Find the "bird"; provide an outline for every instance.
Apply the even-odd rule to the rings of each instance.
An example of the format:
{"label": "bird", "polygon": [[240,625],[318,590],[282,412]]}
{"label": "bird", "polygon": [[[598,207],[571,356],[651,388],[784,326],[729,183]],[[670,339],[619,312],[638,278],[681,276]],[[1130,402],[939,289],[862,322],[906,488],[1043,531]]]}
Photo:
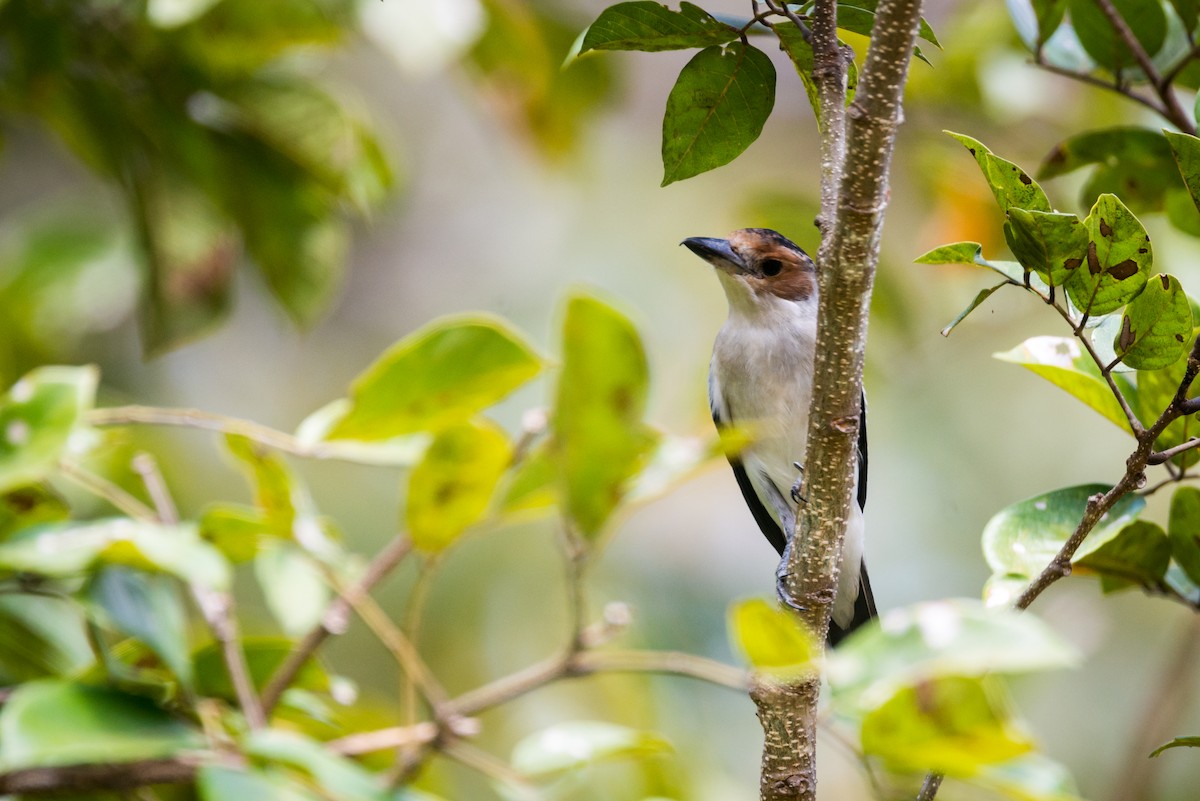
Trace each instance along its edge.
{"label": "bird", "polygon": [[[784,589],[789,550],[799,504],[802,464],[807,438],[817,332],[818,287],[815,263],[803,249],[777,231],[764,228],[745,228],[732,232],[727,238],[691,237],[680,243],[713,267],[725,293],[730,313],[715,338],[708,383],[710,407],[716,428],[747,427],[753,432],[751,444],[728,458],[737,482],[757,526],[782,558],[777,575],[777,587],[781,600],[799,609]],[[877,614],[864,559],[864,520],[867,484],[866,396],[862,397],[857,448],[857,506],[853,505],[844,541],[840,574],[827,641],[832,647]]]}

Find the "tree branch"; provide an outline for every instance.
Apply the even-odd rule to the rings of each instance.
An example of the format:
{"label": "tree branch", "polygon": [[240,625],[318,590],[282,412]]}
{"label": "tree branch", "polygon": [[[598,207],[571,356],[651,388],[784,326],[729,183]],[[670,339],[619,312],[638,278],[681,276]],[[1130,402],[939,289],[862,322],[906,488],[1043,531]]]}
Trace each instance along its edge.
{"label": "tree branch", "polygon": [[201,757],[177,757],[134,762],[102,763],[30,768],[0,774],[0,796],[13,796],[26,794],[70,792],[75,794],[98,790],[121,790],[157,784],[177,784],[188,783],[194,780]]}

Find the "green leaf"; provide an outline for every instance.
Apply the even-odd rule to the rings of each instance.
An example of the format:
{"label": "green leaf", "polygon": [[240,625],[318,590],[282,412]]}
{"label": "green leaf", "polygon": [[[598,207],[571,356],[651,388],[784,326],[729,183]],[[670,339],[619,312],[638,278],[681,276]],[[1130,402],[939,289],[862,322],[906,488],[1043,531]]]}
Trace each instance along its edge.
{"label": "green leaf", "polygon": [[[1107,491],[1109,487],[1102,484],[1089,484],[1063,488],[1026,499],[1002,509],[990,519],[983,533],[983,549],[988,564],[994,573],[1011,576],[1030,577],[1037,576],[1056,555],[1078,526],[1090,497]],[[1099,521],[1074,557],[1079,560],[1114,538],[1142,512],[1146,501],[1137,494],[1123,496]]]}
{"label": "green leaf", "polygon": [[254,504],[260,512],[266,528],[277,537],[289,538],[293,536],[298,507],[305,505],[306,492],[300,486],[294,473],[283,456],[261,444],[241,435],[227,434],[224,439],[229,451],[244,469],[252,487]]}
{"label": "green leaf", "polygon": [[[261,691],[294,648],[295,643],[287,639],[275,637],[248,637],[242,639],[240,644],[244,653],[252,682],[257,690]],[[204,696],[221,698],[233,702],[237,702],[237,696],[228,673],[220,645],[216,643],[210,643],[196,651],[192,656],[198,694]],[[331,678],[314,658],[305,663],[290,687],[319,692],[329,692],[331,688]]]}
{"label": "green leaf", "polygon": [[1200,736],[1185,736],[1175,738],[1169,742],[1157,748],[1149,754],[1150,757],[1157,757],[1166,750],[1179,747],[1190,747],[1188,748],[1200,747]]}
{"label": "green leaf", "polygon": [[1162,586],[1171,556],[1171,543],[1163,529],[1155,523],[1137,520],[1127,525],[1113,537],[1095,547],[1088,541],[1072,561],[1079,574],[1095,573],[1100,576],[1102,589],[1106,594],[1134,585],[1156,590]]}
{"label": "green leaf", "polygon": [[1200,138],[1186,134],[1168,131],[1164,131],[1171,153],[1190,196],[1195,207],[1200,211]]}
{"label": "green leaf", "polygon": [[[1069,393],[1129,434],[1129,425],[1125,413],[1101,375],[1099,369],[1074,338],[1047,336],[1040,336],[1028,339],[1010,351],[994,354],[995,358],[1023,366]],[[1113,376],[1128,399],[1134,396],[1128,381],[1118,374]]]}
{"label": "green leaf", "polygon": [[407,492],[406,521],[414,546],[428,553],[436,553],[451,545],[467,528],[482,519],[496,486],[512,461],[512,447],[503,431],[488,421],[463,423],[443,430],[436,436],[422,460],[411,473]]}
{"label": "green leaf", "polygon": [[231,562],[238,564],[251,561],[264,546],[279,537],[266,514],[257,508],[234,504],[217,503],[205,508],[198,525],[201,539],[211,543]]}
{"label": "green leaf", "polygon": [[1185,30],[1189,32],[1195,31],[1198,19],[1198,11],[1200,11],[1200,3],[1195,0],[1170,0],[1170,4],[1175,10],[1184,26]]}
{"label": "green leaf", "polygon": [[47,522],[56,522],[69,518],[70,510],[65,500],[48,486],[43,484],[28,484],[0,494],[0,542],[23,528]]}
{"label": "green leaf", "polygon": [[1093,165],[1097,166],[1081,189],[1082,204],[1091,206],[1102,193],[1116,194],[1133,208],[1143,211],[1160,210],[1163,206],[1166,192],[1178,184],[1167,139],[1158,131],[1135,127],[1122,126],[1083,133],[1060,142],[1046,157],[1038,171],[1040,180],[1056,177]]}
{"label": "green leaf", "polygon": [[531,778],[546,778],[555,776],[600,762],[622,759],[640,759],[674,750],[669,742],[658,733],[637,730],[605,722],[575,721],[551,726],[527,736],[514,747],[511,763],[517,772]]}
{"label": "green leaf", "polygon": [[1002,762],[1030,752],[1034,746],[1028,735],[1014,725],[1008,700],[995,680],[971,677],[943,677],[900,689],[894,696],[863,718],[861,739],[864,754],[880,757],[891,769],[910,772],[932,770],[950,776],[971,777],[983,766]]}
{"label": "green leaf", "polygon": [[705,10],[688,2],[682,2],[678,13],[653,0],[638,0],[634,2],[623,2],[606,8],[584,34],[580,50],[581,54],[590,50],[620,50],[657,51],[705,47],[723,44],[738,38],[738,29],[717,20]]}
{"label": "green leaf", "polygon": [[201,765],[197,773],[197,790],[200,801],[230,801],[234,799],[253,799],[257,801],[323,801],[322,796],[307,789],[297,781],[279,770],[261,770],[234,768],[214,763]]}
{"label": "green leaf", "polygon": [[1084,223],[1088,233],[1088,246],[1083,266],[1072,271],[1065,285],[1070,299],[1081,312],[1094,316],[1107,314],[1130,302],[1146,286],[1152,265],[1152,251],[1149,238],[1140,222],[1115,195],[1106,194],[1099,197]]}
{"label": "green leaf", "polygon": [[0,682],[9,685],[44,677],[70,675],[85,668],[94,657],[86,636],[83,617],[78,605],[72,600],[12,593],[0,596]]}
{"label": "green leaf", "polygon": [[49,474],[71,445],[72,435],[82,431],[80,423],[83,414],[93,406],[99,373],[94,366],[82,367],[42,367],[32,371],[12,385],[0,401],[0,493],[40,480]]}
{"label": "green leaf", "polygon": [[875,709],[903,688],[950,676],[981,676],[987,673],[1016,673],[1070,667],[1078,663],[1078,655],[1038,618],[1006,608],[987,609],[979,600],[953,599],[917,604],[886,613],[880,623],[868,624],[829,655],[826,668],[836,705],[844,709]]}
{"label": "green leaf", "polygon": [[274,729],[263,729],[250,734],[245,743],[246,755],[270,764],[285,765],[301,771],[310,776],[327,795],[340,801],[383,801],[392,797],[369,771],[350,760],[333,753],[317,742],[293,732]]}
{"label": "green leaf", "polygon": [[730,162],[758,138],[774,105],[776,76],[773,64],[762,51],[739,41],[726,46],[705,48],[685,65],[668,97],[663,123],[662,156],[664,175],[662,186],[703,173]]}
{"label": "green leaf", "polygon": [[1181,486],[1173,494],[1170,507],[1168,530],[1171,547],[1171,554],[1174,560],[1193,583],[1200,584],[1200,488]]}
{"label": "green leaf", "polygon": [[304,46],[312,47],[333,45],[344,36],[345,10],[338,11],[339,4],[298,2],[291,0],[262,0],[250,6],[235,3],[219,2],[193,21],[176,30],[177,43],[197,65],[218,74],[233,77],[254,72],[293,48]]}
{"label": "green leaf", "polygon": [[992,154],[982,143],[968,136],[948,131],[946,133],[964,145],[976,160],[1001,210],[1006,212],[1012,207],[1034,211],[1053,211],[1043,190],[1027,173],[1015,164]]}
{"label": "green leaf", "polygon": [[146,699],[107,689],[54,680],[39,680],[23,684],[15,689],[0,711],[0,771],[91,763],[117,763],[169,757],[182,751],[204,749],[206,741],[200,731],[171,716]]}
{"label": "green leaf", "polygon": [[511,474],[505,486],[501,508],[505,514],[513,514],[545,510],[553,507],[557,501],[556,491],[558,479],[555,458],[548,443],[543,442],[527,454],[515,472]]}
{"label": "green leaf", "polygon": [[[781,47],[789,57],[804,87],[819,128],[823,129],[822,114],[818,89],[813,76],[814,58],[811,46],[805,40],[799,29],[789,22],[781,22],[771,26],[779,40]],[[857,84],[857,64],[852,60],[847,63],[847,79],[846,101],[847,106],[854,100]],[[839,47],[845,44],[839,40]]]}
{"label": "green leaf", "polygon": [[502,321],[484,316],[461,316],[439,319],[394,344],[351,385],[351,407],[328,435],[332,439],[380,440],[415,432],[436,430],[468,419],[505,397],[540,372],[543,363],[533,350]]}
{"label": "green leaf", "polygon": [[595,297],[579,294],[569,299],[563,327],[563,363],[556,390],[552,428],[552,446],[564,490],[565,510],[588,539],[596,536],[626,493],[628,480],[638,471],[655,438],[642,421],[647,396],[649,376],[645,353],[638,332],[627,318]]}
{"label": "green leaf", "polygon": [[200,539],[193,525],[171,526],[120,518],[45,524],[28,529],[0,544],[0,569],[38,574],[53,577],[70,577],[88,573],[103,565],[122,565],[146,571],[167,573],[188,582],[217,589],[227,589],[231,579],[229,565],[215,548]]}
{"label": "green leaf", "polygon": [[149,646],[185,687],[190,689],[193,681],[191,656],[188,641],[188,618],[178,585],[166,577],[144,574],[120,567],[109,567],[100,570],[87,586],[87,594],[90,601],[105,612],[108,623],[119,632],[137,639]]}
{"label": "green leaf", "polygon": [[980,291],[958,316],[940,331],[942,336],[948,336],[953,330],[960,323],[972,312],[981,305],[994,293],[1002,287],[1010,284],[1006,281]]}
{"label": "green leaf", "polygon": [[268,607],[286,635],[294,637],[302,636],[321,621],[330,600],[331,592],[322,572],[309,554],[293,543],[275,540],[265,544],[255,557],[254,563],[256,577]]}
{"label": "green leaf", "polygon": [[961,264],[981,266],[992,270],[1014,284],[1023,285],[1025,270],[1018,262],[988,260],[983,257],[981,244],[973,242],[960,242],[934,248],[916,259],[913,263],[930,264]]}
{"label": "green leaf", "polygon": [[733,604],[729,609],[727,626],[736,647],[755,671],[784,680],[801,676],[813,669],[812,662],[816,650],[811,637],[797,615],[763,599],[750,599]]}
{"label": "green leaf", "polygon": [[[1153,424],[1173,399],[1184,376],[1187,365],[1187,359],[1181,359],[1168,367],[1160,370],[1138,371],[1137,376],[1137,391],[1131,397],[1132,405],[1139,419],[1147,426]],[[1155,450],[1164,450],[1181,444],[1200,433],[1200,419],[1195,415],[1187,415],[1179,418],[1169,425],[1155,441]],[[1186,451],[1171,460],[1179,467],[1186,468],[1200,461],[1200,451]],[[1200,391],[1200,387],[1193,387],[1189,393],[1189,397]]]}
{"label": "green leaf", "polygon": [[1172,276],[1160,274],[1146,284],[1146,288],[1128,304],[1123,315],[1121,330],[1114,342],[1114,348],[1125,364],[1140,370],[1158,370],[1172,365],[1185,354],[1189,346],[1193,323],[1191,305],[1178,280]]}
{"label": "green leaf", "polygon": [[1012,206],[1008,210],[1008,225],[1004,228],[1007,242],[1013,253],[1025,268],[1034,271],[1050,286],[1062,286],[1071,273],[1080,267],[1087,255],[1088,231],[1076,215],[1026,210]]}
{"label": "green leaf", "polygon": [[1032,5],[1035,12],[1037,24],[1037,34],[1035,50],[1040,51],[1042,47],[1058,28],[1061,24],[1066,10],[1066,0],[1032,0]]}
{"label": "green leaf", "polygon": [[[1110,72],[1116,72],[1138,66],[1133,53],[1117,34],[1109,20],[1093,0],[1067,0],[1073,26],[1085,50],[1102,67]],[[1112,0],[1112,4],[1124,19],[1138,41],[1150,56],[1155,55],[1162,46],[1166,36],[1167,24],[1161,2],[1157,0]]]}

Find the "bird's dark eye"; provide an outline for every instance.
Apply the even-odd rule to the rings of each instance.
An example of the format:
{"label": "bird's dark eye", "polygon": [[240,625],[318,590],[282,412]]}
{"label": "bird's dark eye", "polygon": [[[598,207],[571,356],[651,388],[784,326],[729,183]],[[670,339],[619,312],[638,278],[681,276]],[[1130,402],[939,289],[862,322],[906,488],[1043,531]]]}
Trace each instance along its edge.
{"label": "bird's dark eye", "polygon": [[780,260],[772,258],[761,261],[760,268],[764,276],[773,277],[779,275],[782,269],[782,264]]}

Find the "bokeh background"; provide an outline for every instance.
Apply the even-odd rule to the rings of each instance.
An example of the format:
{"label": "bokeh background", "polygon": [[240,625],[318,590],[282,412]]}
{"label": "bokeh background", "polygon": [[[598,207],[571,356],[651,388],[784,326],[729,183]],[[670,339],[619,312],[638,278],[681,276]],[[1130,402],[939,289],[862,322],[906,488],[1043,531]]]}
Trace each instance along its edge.
{"label": "bokeh background", "polygon": [[[675,434],[710,437],[705,378],[712,339],[724,316],[724,298],[709,269],[677,244],[684,238],[751,226],[774,226],[814,250],[817,150],[812,113],[790,63],[774,52],[780,87],[775,111],[761,138],[733,165],[660,189],[659,139],[663,102],[688,53],[598,54],[560,74],[571,39],[606,5],[600,0],[361,0],[339,39],[289,55],[301,71],[373,128],[391,162],[395,185],[352,224],[344,281],[312,325],[301,331],[270,297],[257,273],[238,269],[228,318],[205,336],[146,360],[135,315],[142,278],[134,230],[116,184],[90,169],[36,115],[5,107],[0,172],[0,378],[5,386],[36,363],[99,363],[107,402],[198,407],[290,430],[311,411],[344,393],[348,382],[390,343],[439,315],[481,309],[505,316],[553,355],[563,295],[573,288],[590,287],[628,313],[643,333],[652,369],[651,420]],[[1064,334],[1057,316],[1018,293],[1000,293],[945,339],[938,332],[989,280],[980,270],[914,265],[912,260],[937,244],[975,239],[989,256],[1004,256],[1000,214],[970,157],[942,129],[966,132],[1030,170],[1069,133],[1116,124],[1160,126],[1138,106],[1034,69],[1016,40],[1002,3],[941,1],[927,9],[946,50],[925,47],[933,66],[915,62],[896,158],[867,358],[871,453],[868,553],[877,600],[883,610],[926,599],[978,595],[988,572],[978,545],[983,525],[999,507],[1051,488],[1117,478],[1132,441],[1121,431],[1031,374],[990,357],[1036,334]],[[672,492],[619,521],[588,580],[591,606],[626,601],[635,613],[624,644],[691,651],[731,661],[724,612],[732,599],[770,593],[775,559],[746,511],[726,465],[714,462]],[[1017,704],[1047,753],[1071,768],[1085,798],[1114,801],[1146,706],[1169,659],[1196,624],[1182,608],[1132,592],[1103,598],[1093,579],[1061,581],[1034,609],[1087,656],[1080,670],[1018,681]],[[761,733],[749,699],[686,679],[601,677],[551,687],[485,716],[481,743],[503,757],[522,736],[554,721],[601,718],[662,731],[677,753],[639,766],[602,766],[570,797],[616,801],[653,796],[712,801],[755,799]],[[432,589],[421,647],[453,693],[548,655],[566,631],[553,525],[536,521],[475,533],[451,554]],[[317,502],[345,531],[351,547],[370,553],[396,530],[403,485],[397,471],[301,463]],[[159,431],[139,433],[139,444],[155,449],[185,515],[218,498],[243,499],[247,489],[210,435]],[[358,682],[363,703],[386,711],[396,695],[393,663],[368,634],[357,626],[328,649],[330,665]],[[1200,760],[1181,749],[1159,757],[1143,798],[1193,800],[1200,785]],[[1196,293],[1200,244],[1148,215],[1158,263]],[[543,65],[525,74],[489,72],[477,48],[480,36],[495,37],[496,19],[517,20],[499,51],[544,46]],[[844,747],[824,739],[823,798],[867,798],[865,782]],[[452,800],[495,797],[485,779],[450,762],[436,762],[420,783]],[[548,402],[545,381],[503,403],[495,418],[514,431],[524,410]],[[1191,672],[1169,690],[1184,714],[1174,735],[1200,732]],[[100,229],[103,245],[50,256],[37,243]],[[415,575],[411,565],[378,591],[385,608],[401,611]],[[247,630],[268,634],[275,626],[247,583]],[[1046,186],[1056,207],[1078,211],[1078,185],[1061,179]],[[209,2],[156,4],[168,29]],[[709,0],[709,10],[744,15],[743,2]],[[944,797],[972,797],[968,789],[948,786]]]}

